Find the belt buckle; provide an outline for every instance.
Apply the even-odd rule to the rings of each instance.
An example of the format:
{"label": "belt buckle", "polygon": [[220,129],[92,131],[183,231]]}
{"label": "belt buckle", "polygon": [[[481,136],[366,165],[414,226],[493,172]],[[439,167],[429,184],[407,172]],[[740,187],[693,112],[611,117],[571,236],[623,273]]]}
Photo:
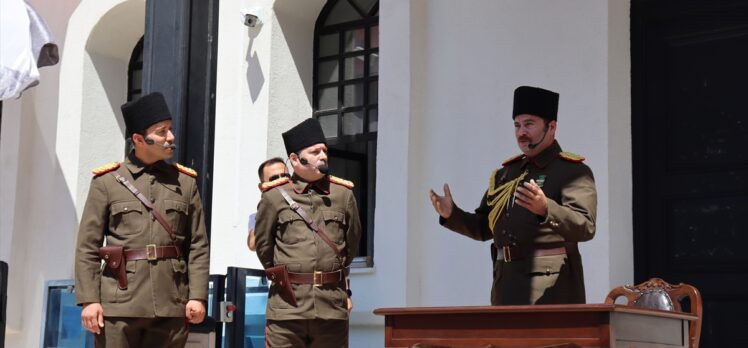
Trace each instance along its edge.
{"label": "belt buckle", "polygon": [[512,260],[510,247],[508,246],[502,246],[502,251],[505,263],[506,262],[511,262]]}
{"label": "belt buckle", "polygon": [[146,256],[147,260],[152,261],[157,260],[157,252],[156,245],[154,244],[149,244],[147,245],[146,246]]}
{"label": "belt buckle", "polygon": [[323,283],[323,276],[321,271],[314,271],[313,276],[313,285],[314,287],[318,287],[322,285]]}

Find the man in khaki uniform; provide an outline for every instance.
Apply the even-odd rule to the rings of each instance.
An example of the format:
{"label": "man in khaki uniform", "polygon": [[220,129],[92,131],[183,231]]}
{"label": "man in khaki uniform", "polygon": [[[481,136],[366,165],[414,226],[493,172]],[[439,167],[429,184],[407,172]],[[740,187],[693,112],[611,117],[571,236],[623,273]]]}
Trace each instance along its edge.
{"label": "man in khaki uniform", "polygon": [[[346,347],[348,340],[348,317],[347,302],[350,295],[347,284],[348,267],[356,253],[361,235],[361,226],[356,202],[352,192],[353,184],[327,174],[327,148],[325,138],[317,119],[308,119],[283,134],[284,143],[294,172],[292,178],[281,178],[262,185],[263,194],[258,206],[256,233],[257,254],[265,269],[281,265],[286,266],[296,303],[283,292],[282,284],[275,281],[269,291],[267,310],[266,344],[270,347]],[[324,233],[339,252],[339,256],[322,236],[313,229],[297,211],[293,210],[284,193],[302,209],[305,213]]]}
{"label": "man in khaki uniform", "polygon": [[490,175],[488,189],[474,213],[465,212],[454,204],[448,185],[444,184],[444,197],[431,190],[430,199],[440,217],[440,224],[456,232],[480,241],[493,240],[492,252],[494,280],[491,295],[491,303],[495,305],[524,304],[585,303],[585,294],[582,263],[576,243],[589,240],[594,237],[597,199],[593,176],[589,167],[582,163],[583,157],[562,151],[555,138],[559,94],[541,88],[522,86],[515,90],[513,115],[516,139],[522,154],[509,159]]}
{"label": "man in khaki uniform", "polygon": [[[204,223],[202,206],[193,170],[177,164],[171,165],[163,161],[173,156],[174,135],[171,130],[171,116],[162,95],[154,92],[122,106],[128,136],[132,135],[134,149],[121,164],[117,162],[95,169],[79,228],[75,264],[77,304],[82,305],[82,325],[94,334],[96,347],[184,347],[187,337],[187,322],[198,323],[204,319],[208,287],[209,248]],[[102,272],[99,250],[105,240],[108,247],[124,246],[124,253],[127,284],[123,287],[116,272]],[[154,208],[153,214],[119,179],[130,183]],[[159,213],[174,232],[174,241],[155,215]],[[107,255],[107,261],[115,260]]]}
{"label": "man in khaki uniform", "polygon": [[[258,174],[260,181],[258,187],[262,193],[262,186],[264,183],[276,180],[282,177],[290,177],[286,163],[279,157],[273,157],[261,163],[258,169]],[[256,239],[254,226],[256,223],[256,213],[250,215],[248,228],[249,230],[247,240],[247,245],[250,251],[256,251]]]}

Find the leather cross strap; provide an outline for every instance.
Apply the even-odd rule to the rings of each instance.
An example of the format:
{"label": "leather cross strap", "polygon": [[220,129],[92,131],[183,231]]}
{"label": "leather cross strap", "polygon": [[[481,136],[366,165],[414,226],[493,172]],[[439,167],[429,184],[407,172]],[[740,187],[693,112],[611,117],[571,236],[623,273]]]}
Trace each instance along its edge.
{"label": "leather cross strap", "polygon": [[334,243],[324,232],[318,225],[314,220],[312,220],[303,208],[296,203],[284,189],[279,187],[279,189],[284,198],[293,210],[305,221],[307,225],[311,228],[330,246],[336,254],[338,258],[342,258],[341,252]]}
{"label": "leather cross strap", "polygon": [[181,257],[179,249],[177,245],[177,240],[176,235],[169,224],[163,217],[155,208],[152,202],[146,197],[133,185],[125,178],[120,175],[115,171],[110,173],[123,185],[145,205],[148,210],[151,214],[163,227],[167,233],[168,233],[177,252],[177,257]]}

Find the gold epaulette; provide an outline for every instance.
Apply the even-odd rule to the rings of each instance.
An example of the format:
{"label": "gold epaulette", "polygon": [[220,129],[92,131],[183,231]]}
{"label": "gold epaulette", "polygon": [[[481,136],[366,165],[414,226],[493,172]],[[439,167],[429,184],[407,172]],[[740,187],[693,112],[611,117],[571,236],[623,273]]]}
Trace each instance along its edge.
{"label": "gold epaulette", "polygon": [[346,180],[330,175],[328,175],[329,181],[336,184],[346,187],[349,189],[353,189],[354,188],[354,184],[350,181]]}
{"label": "gold epaulette", "polygon": [[520,154],[505,160],[502,164],[502,166],[506,166],[513,163],[518,161],[524,158],[524,154]]}
{"label": "gold epaulette", "polygon": [[287,177],[282,177],[275,180],[267,182],[262,183],[260,188],[262,192],[268,191],[269,190],[275,187],[277,187],[286,183],[290,182],[290,179]]}
{"label": "gold epaulette", "polygon": [[586,158],[582,156],[571,152],[569,152],[564,151],[559,153],[559,157],[570,162],[576,163],[580,163],[584,161],[585,159]]}
{"label": "gold epaulette", "polygon": [[121,166],[120,162],[112,162],[105,165],[96,168],[92,170],[93,175],[97,176],[115,170]]}
{"label": "gold epaulette", "polygon": [[198,174],[197,173],[195,170],[188,167],[182,165],[178,163],[174,163],[173,166],[175,168],[179,171],[185,174],[193,177],[197,177]]}

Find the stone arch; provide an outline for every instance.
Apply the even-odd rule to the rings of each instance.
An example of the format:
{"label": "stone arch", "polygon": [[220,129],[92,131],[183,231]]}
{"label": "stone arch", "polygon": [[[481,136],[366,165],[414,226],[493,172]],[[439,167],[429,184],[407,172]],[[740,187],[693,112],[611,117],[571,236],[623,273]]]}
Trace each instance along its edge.
{"label": "stone arch", "polygon": [[83,203],[87,194],[91,168],[113,161],[121,161],[124,144],[124,124],[119,106],[127,100],[127,69],[132,50],[143,35],[145,24],[145,0],[82,0],[71,17],[66,35],[60,75],[57,152],[65,179],[74,202],[78,216],[82,213]]}

